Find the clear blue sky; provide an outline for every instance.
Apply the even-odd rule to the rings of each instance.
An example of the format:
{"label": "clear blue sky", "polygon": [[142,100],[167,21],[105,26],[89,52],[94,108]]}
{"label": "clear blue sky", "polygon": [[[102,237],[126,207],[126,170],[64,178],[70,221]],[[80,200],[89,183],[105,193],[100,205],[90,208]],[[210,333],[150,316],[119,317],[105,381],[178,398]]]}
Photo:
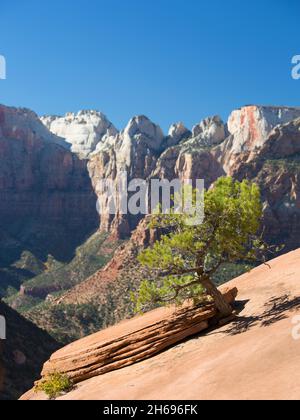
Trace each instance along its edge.
{"label": "clear blue sky", "polygon": [[173,122],[183,120],[189,127],[208,115],[219,114],[225,119],[233,108],[252,103],[300,105],[300,81],[294,81],[291,77],[291,57],[300,53],[300,2],[296,0],[253,0],[245,2],[234,0],[147,0],[1,0],[0,19],[0,52],[7,60],[7,81],[0,80],[0,103],[31,108],[40,114],[60,114],[81,109],[100,109],[121,129],[134,114],[146,114],[165,129]]}

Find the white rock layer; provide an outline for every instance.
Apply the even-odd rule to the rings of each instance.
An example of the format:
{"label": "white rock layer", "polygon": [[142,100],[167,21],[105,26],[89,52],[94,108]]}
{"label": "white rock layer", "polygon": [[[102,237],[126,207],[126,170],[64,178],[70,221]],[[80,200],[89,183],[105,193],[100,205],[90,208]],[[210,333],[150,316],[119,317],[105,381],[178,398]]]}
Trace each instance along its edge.
{"label": "white rock layer", "polygon": [[69,143],[71,144],[71,150],[75,153],[87,158],[96,148],[99,143],[109,136],[114,136],[119,132],[107,118],[103,113],[96,111],[81,111],[77,114],[71,113],[67,113],[64,117],[50,116],[41,117],[41,120],[46,127],[53,133],[65,139]]}

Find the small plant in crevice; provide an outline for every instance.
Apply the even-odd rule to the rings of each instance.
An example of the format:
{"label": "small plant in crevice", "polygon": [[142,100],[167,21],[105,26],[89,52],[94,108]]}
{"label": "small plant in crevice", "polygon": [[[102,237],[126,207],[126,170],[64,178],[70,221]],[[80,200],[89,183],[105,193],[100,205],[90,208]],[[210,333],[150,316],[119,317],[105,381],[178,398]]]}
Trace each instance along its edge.
{"label": "small plant in crevice", "polygon": [[57,372],[53,372],[39,382],[35,387],[35,392],[43,391],[50,399],[55,399],[63,394],[68,392],[73,389],[73,384],[71,380],[68,375]]}

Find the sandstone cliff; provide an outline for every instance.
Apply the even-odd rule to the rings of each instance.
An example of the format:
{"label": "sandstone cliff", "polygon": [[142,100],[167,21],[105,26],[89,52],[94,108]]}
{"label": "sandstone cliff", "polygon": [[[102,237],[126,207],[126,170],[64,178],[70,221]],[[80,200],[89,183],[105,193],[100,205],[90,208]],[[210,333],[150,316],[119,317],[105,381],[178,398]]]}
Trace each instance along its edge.
{"label": "sandstone cliff", "polygon": [[261,106],[247,106],[240,109],[233,111],[229,117],[227,127],[228,127],[229,135],[225,142],[219,148],[219,158],[223,166],[226,173],[230,175],[234,173],[239,166],[257,156],[268,141],[269,135],[275,127],[281,126],[300,117],[300,108]]}
{"label": "sandstone cliff", "polygon": [[140,116],[132,119],[124,130],[115,137],[110,137],[105,141],[100,143],[96,151],[89,162],[89,170],[93,185],[102,208],[101,215],[101,229],[105,231],[111,230],[116,235],[121,237],[128,236],[137,225],[141,217],[137,217],[130,215],[125,215],[121,213],[120,204],[116,201],[116,215],[111,215],[109,211],[112,199],[111,195],[103,194],[102,184],[101,183],[103,179],[111,181],[114,187],[117,183],[122,172],[128,173],[128,183],[133,179],[147,179],[155,167],[156,161],[163,147],[164,135],[161,129],[144,116]]}
{"label": "sandstone cliff", "polygon": [[[120,134],[102,113],[94,111],[82,111],[77,114],[68,114],[64,117],[45,117],[41,120],[52,132],[66,138],[65,145],[71,144],[72,150],[89,157],[88,171],[94,190],[101,205],[101,230],[110,232],[116,237],[128,237],[137,226],[142,217],[122,214],[120,203],[116,203],[117,215],[110,215],[111,198],[102,192],[101,179],[110,180],[115,187],[121,172],[126,171],[130,180],[137,178],[148,180],[152,178],[181,179],[204,179],[207,189],[221,175],[231,175],[239,179],[244,176],[259,182],[262,187],[265,204],[265,217],[266,229],[271,233],[269,239],[274,242],[284,239],[290,249],[299,245],[293,232],[290,238],[280,226],[284,224],[284,215],[277,209],[284,207],[283,202],[288,195],[290,202],[295,195],[297,181],[288,182],[284,177],[298,178],[296,165],[291,173],[290,167],[276,177],[276,170],[269,168],[265,183],[259,174],[264,162],[276,159],[294,159],[297,153],[300,135],[296,121],[300,116],[300,108],[265,106],[247,106],[232,112],[226,124],[217,116],[207,118],[189,130],[181,123],[173,124],[166,137],[159,127],[143,116],[133,118]],[[299,228],[297,204],[293,203],[293,221],[288,214],[289,223],[295,233]],[[284,193],[272,197],[275,183]],[[277,147],[269,148],[280,131],[280,139],[276,140]]]}
{"label": "sandstone cliff", "polygon": [[[204,179],[207,189],[221,175],[230,175],[238,179],[247,178],[258,182],[262,189],[263,196],[265,229],[269,233],[268,240],[275,243],[286,243],[286,249],[293,249],[300,245],[295,236],[299,230],[299,207],[297,203],[298,182],[300,166],[296,164],[300,137],[299,124],[300,108],[248,106],[232,112],[226,125],[218,116],[205,119],[190,131],[181,123],[172,125],[167,138],[163,135],[161,129],[144,117],[137,117],[131,120],[124,131],[103,141],[92,155],[88,166],[91,178],[102,209],[101,230],[112,232],[116,237],[127,237],[140,222],[140,217],[123,214],[119,207],[116,215],[109,215],[110,199],[101,192],[98,181],[104,178],[116,185],[118,177],[123,170],[129,174],[129,179],[138,178],[149,180],[153,178],[168,179]],[[275,161],[273,166],[269,165],[270,161]],[[275,169],[281,163],[280,170]],[[292,166],[287,161],[294,161]],[[288,224],[290,229],[285,229]]]}
{"label": "sandstone cliff", "polygon": [[285,251],[299,247],[298,241],[300,230],[300,199],[299,195],[300,187],[299,183],[300,169],[300,119],[298,118],[285,124],[276,126],[268,135],[262,144],[254,150],[249,151],[236,155],[235,163],[231,165],[229,173],[236,178],[240,180],[246,178],[250,179],[257,183],[261,189],[264,207],[264,217],[263,224],[266,238],[271,242],[285,245]]}
{"label": "sandstone cliff", "polygon": [[98,199],[101,204],[101,230],[111,231],[113,235],[120,237],[128,237],[137,226],[142,217],[122,213],[120,203],[116,203],[117,211],[115,215],[111,215],[109,211],[111,204],[111,196],[107,196],[103,191],[101,180],[110,180],[115,189],[122,171],[128,173],[128,183],[133,179],[140,179],[149,180],[155,178],[172,180],[177,179],[205,179],[207,187],[224,173],[220,164],[214,156],[209,152],[209,148],[225,140],[226,134],[226,127],[219,117],[208,118],[193,128],[192,133],[185,128],[182,123],[172,125],[166,138],[160,128],[143,115],[132,119],[124,130],[114,137],[109,137],[99,144],[96,150],[92,155],[88,167]]}
{"label": "sandstone cliff", "polygon": [[96,209],[96,199],[87,170],[87,161],[81,160],[69,150],[68,144],[62,139],[50,133],[34,113],[25,109],[19,109],[0,106],[0,234],[3,238],[0,248],[0,255],[1,265],[7,265],[18,259],[24,250],[30,251],[41,259],[46,259],[49,253],[60,260],[70,258],[76,246],[83,242],[84,238],[96,228],[99,222],[99,218]]}

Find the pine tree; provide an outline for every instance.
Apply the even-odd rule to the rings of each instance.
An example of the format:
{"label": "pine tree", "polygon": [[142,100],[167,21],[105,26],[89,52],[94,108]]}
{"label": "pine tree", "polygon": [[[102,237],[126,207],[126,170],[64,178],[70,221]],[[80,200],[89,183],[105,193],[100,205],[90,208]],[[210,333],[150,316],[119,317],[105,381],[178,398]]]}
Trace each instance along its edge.
{"label": "pine tree", "polygon": [[259,230],[262,216],[262,206],[259,189],[257,185],[248,181],[238,182],[229,177],[219,179],[211,190],[205,191],[204,200],[204,222],[194,227],[187,223],[187,215],[183,213],[166,215],[158,214],[151,216],[151,227],[168,229],[170,233],[165,235],[150,248],[143,251],[138,258],[141,264],[156,274],[156,281],[143,281],[139,291],[135,298],[137,311],[143,311],[150,303],[164,305],[171,303],[181,304],[185,299],[193,299],[196,305],[202,301],[204,296],[209,296],[213,299],[218,310],[223,317],[229,316],[232,312],[232,308],[225,300],[213,282],[213,277],[223,264],[241,261],[253,261],[263,257],[268,247],[257,234]]}

